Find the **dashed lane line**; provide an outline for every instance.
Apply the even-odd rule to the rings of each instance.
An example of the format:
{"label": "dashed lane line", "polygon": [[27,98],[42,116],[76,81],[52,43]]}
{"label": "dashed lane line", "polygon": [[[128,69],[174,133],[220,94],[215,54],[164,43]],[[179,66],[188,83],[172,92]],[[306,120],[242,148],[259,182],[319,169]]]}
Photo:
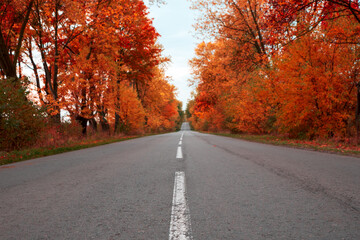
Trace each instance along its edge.
{"label": "dashed lane line", "polygon": [[178,159],[182,159],[183,157],[182,150],[181,146],[178,146],[177,151],[176,158]]}
{"label": "dashed lane line", "polygon": [[193,240],[191,229],[190,212],[186,200],[186,193],[185,176],[185,172],[176,172],[175,175],[174,187],[173,196],[172,209],[170,226],[169,235],[169,240]]}

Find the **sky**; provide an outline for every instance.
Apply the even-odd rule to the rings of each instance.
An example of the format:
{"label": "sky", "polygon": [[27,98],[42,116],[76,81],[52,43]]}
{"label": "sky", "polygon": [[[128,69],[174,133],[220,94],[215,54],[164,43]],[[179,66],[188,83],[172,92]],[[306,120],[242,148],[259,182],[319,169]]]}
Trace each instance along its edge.
{"label": "sky", "polygon": [[200,42],[194,37],[194,30],[192,26],[195,22],[195,15],[194,11],[190,9],[190,2],[187,0],[166,0],[166,4],[159,7],[155,5],[150,6],[149,11],[150,12],[149,17],[153,19],[154,26],[160,35],[159,43],[163,45],[164,49],[163,56],[170,56],[171,62],[165,74],[173,79],[170,83],[174,85],[178,89],[177,99],[183,103],[183,109],[185,109],[188,101],[191,97],[191,93],[192,89],[189,85],[188,79],[192,77],[190,76],[191,70],[188,62],[194,55],[194,50],[196,46],[196,42]]}

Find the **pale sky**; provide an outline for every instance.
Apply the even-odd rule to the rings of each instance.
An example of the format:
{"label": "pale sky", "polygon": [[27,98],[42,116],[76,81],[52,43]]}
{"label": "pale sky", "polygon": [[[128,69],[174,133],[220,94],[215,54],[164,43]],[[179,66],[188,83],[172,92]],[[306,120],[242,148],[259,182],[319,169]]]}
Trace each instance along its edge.
{"label": "pale sky", "polygon": [[188,0],[166,0],[166,4],[159,7],[155,5],[149,7],[150,16],[148,17],[153,18],[153,23],[158,32],[161,36],[158,42],[164,46],[164,50],[163,55],[171,57],[171,62],[166,72],[167,75],[174,80],[170,82],[178,89],[177,99],[183,102],[183,108],[185,109],[187,103],[190,98],[192,88],[188,86],[189,84],[187,80],[190,78],[190,69],[188,62],[194,55],[194,50],[196,46],[196,42],[200,42],[193,36],[194,30],[192,26],[195,21],[195,15],[194,11],[190,9],[190,4]]}

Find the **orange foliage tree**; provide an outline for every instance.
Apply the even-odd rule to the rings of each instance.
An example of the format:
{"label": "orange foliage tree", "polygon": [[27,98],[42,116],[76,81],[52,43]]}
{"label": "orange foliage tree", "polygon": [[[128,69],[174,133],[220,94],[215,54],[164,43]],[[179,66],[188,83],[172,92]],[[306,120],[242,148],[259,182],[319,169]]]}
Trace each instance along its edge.
{"label": "orange foliage tree", "polygon": [[194,107],[195,115],[202,119],[204,129],[217,130],[228,129],[239,132],[263,132],[262,126],[267,107],[260,101],[256,94],[258,85],[262,85],[260,79],[264,77],[264,69],[269,68],[268,56],[269,48],[266,44],[267,33],[263,16],[265,5],[265,1],[235,1],[231,0],[223,1],[212,0],[214,1],[194,1],[193,7],[203,13],[197,26],[198,30],[209,34],[213,42],[200,44],[196,51],[197,57],[190,61],[193,68],[194,76],[198,84],[197,88],[198,94],[195,98],[196,103]]}
{"label": "orange foliage tree", "polygon": [[[356,104],[356,92],[353,90],[356,84],[352,71],[357,65],[359,57],[359,46],[347,44],[333,44],[334,27],[327,27],[320,33],[315,32],[307,35],[287,47],[281,52],[274,56],[274,69],[272,77],[272,83],[276,85],[274,101],[277,101],[277,116],[276,124],[281,132],[296,136],[306,135],[311,138],[317,136],[330,137],[335,135],[343,137],[350,134],[353,126],[354,118],[353,114]],[[345,25],[349,27],[348,19],[342,19],[334,23],[336,28],[345,29]]]}
{"label": "orange foliage tree", "polygon": [[175,87],[168,82],[161,68],[155,68],[153,74],[153,78],[148,84],[144,90],[143,98],[142,102],[145,109],[146,115],[146,126],[149,131],[164,131],[175,130],[177,120],[179,116],[177,109],[179,103],[175,96]]}
{"label": "orange foliage tree", "polygon": [[19,60],[21,53],[23,41],[25,35],[25,31],[28,26],[31,11],[34,4],[34,0],[15,0],[11,1],[2,1],[0,4],[0,66],[0,72],[1,76],[14,79],[18,78],[16,70]]}
{"label": "orange foliage tree", "polygon": [[[37,95],[33,100],[46,109],[48,115],[57,125],[61,121],[60,117],[66,115],[69,121],[81,123],[83,135],[87,133],[88,124],[96,131],[100,123],[102,131],[131,133],[133,132],[173,130],[178,118],[178,102],[175,97],[175,89],[167,80],[161,69],[167,59],[161,56],[162,48],[157,44],[158,34],[148,16],[148,10],[142,0],[105,0],[97,1],[79,0],[75,1],[65,0],[11,0],[1,3],[0,28],[0,52],[3,56],[0,60],[1,77],[13,77],[22,74],[25,66],[32,68],[32,85],[27,85],[32,91],[32,96]],[[151,3],[160,4],[164,1],[155,0]]]}
{"label": "orange foliage tree", "polygon": [[[188,107],[190,120],[194,128],[213,131],[224,130],[239,132],[262,133],[270,132],[286,134],[292,137],[341,137],[352,136],[354,132],[354,117],[350,112],[355,110],[356,102],[355,89],[358,85],[359,43],[357,39],[359,35],[359,24],[357,20],[358,5],[344,6],[330,4],[331,1],[309,1],[308,10],[301,11],[301,4],[290,14],[285,7],[292,8],[289,4],[283,4],[279,1],[240,0],[212,1],[194,0],[194,8],[202,11],[197,28],[210,36],[210,42],[199,44],[196,50],[196,57],[190,61],[193,71],[193,84],[197,87],[194,99]],[[278,23],[274,16],[283,17]],[[319,2],[317,11],[315,2]]]}

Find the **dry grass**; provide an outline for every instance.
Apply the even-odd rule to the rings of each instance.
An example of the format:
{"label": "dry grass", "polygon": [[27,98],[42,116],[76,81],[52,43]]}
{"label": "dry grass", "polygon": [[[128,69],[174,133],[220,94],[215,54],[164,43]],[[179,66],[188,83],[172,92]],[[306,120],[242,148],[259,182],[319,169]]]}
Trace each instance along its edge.
{"label": "dry grass", "polygon": [[345,155],[349,155],[353,156],[360,157],[360,147],[357,143],[357,141],[355,138],[343,139],[322,139],[308,140],[294,139],[290,139],[284,136],[264,135],[239,134],[223,133],[212,133],[208,132],[208,133],[216,135],[224,136],[246,140],[256,142],[293,147],[328,152],[337,153]]}
{"label": "dry grass", "polygon": [[40,135],[34,143],[34,144],[24,149],[6,152],[4,151],[0,151],[0,165],[12,163],[40,157],[52,155],[70,151],[72,151],[107,144],[156,134],[156,133],[147,134],[139,133],[131,135],[117,134],[109,134],[101,131],[97,132],[89,130],[87,137],[82,136],[80,129],[82,129],[76,124],[64,124],[59,126],[46,126]]}

